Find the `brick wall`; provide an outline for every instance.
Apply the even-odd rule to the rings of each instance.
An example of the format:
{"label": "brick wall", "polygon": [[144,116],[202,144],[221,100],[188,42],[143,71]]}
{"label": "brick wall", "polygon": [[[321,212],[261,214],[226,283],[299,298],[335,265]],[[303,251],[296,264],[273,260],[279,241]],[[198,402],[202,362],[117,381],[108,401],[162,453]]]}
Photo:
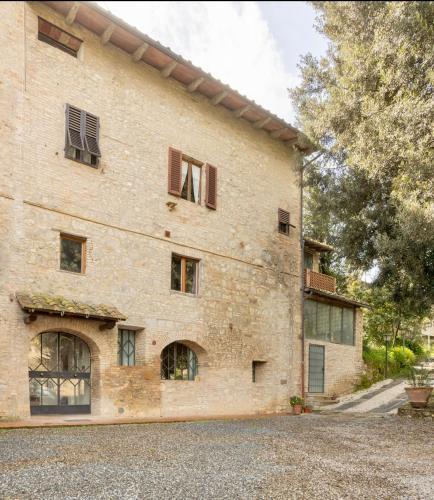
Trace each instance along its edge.
{"label": "brick wall", "polygon": [[358,307],[355,314],[355,345],[353,346],[321,341],[316,339],[309,339],[305,341],[305,354],[306,366],[305,377],[306,391],[308,387],[309,367],[309,345],[322,345],[325,349],[324,395],[329,396],[345,394],[353,391],[355,383],[359,380],[360,375],[363,370],[362,352],[363,324],[363,319],[362,310]]}
{"label": "brick wall", "polygon": [[[8,47],[0,61],[1,75],[0,101],[3,136],[0,145],[3,160],[0,169],[0,247],[2,266],[0,273],[0,416],[25,416],[29,414],[27,358],[31,338],[44,330],[60,330],[76,334],[88,341],[92,354],[92,413],[104,415],[141,416],[240,413],[277,410],[287,405],[289,395],[300,389],[299,204],[297,153],[200,96],[189,94],[182,86],[143,64],[134,64],[128,55],[110,45],[102,46],[97,37],[77,25],[66,26],[64,20],[46,6],[38,3],[1,2],[1,46]],[[58,294],[87,302],[113,304],[129,317],[126,323],[144,327],[137,340],[137,367],[117,367],[117,329],[98,331],[98,322],[42,316],[27,326],[13,295],[18,290]],[[167,194],[167,147],[177,147],[198,160],[210,162],[218,168],[218,209],[213,211]],[[67,102],[101,117],[101,167],[94,169],[64,158],[64,109]],[[196,382],[160,381],[160,351],[175,339],[195,342],[207,357]],[[199,296],[193,297],[170,291],[170,262],[172,251],[200,259]],[[89,239],[85,276],[59,271],[59,232],[81,235]],[[38,14],[85,41],[77,59],[36,39]],[[277,210],[280,206],[289,211],[296,228],[289,237],[277,233]],[[251,360],[267,360],[261,382],[251,383]],[[173,212],[166,205],[170,200],[178,204]]]}

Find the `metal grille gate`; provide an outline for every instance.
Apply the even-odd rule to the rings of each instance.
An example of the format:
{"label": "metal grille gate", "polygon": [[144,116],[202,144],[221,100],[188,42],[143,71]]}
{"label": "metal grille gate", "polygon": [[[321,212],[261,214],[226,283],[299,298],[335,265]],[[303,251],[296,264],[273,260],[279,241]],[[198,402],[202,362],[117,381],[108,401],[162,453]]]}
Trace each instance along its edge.
{"label": "metal grille gate", "polygon": [[316,345],[309,345],[309,368],[308,391],[310,393],[324,393],[324,359],[325,351],[324,346]]}

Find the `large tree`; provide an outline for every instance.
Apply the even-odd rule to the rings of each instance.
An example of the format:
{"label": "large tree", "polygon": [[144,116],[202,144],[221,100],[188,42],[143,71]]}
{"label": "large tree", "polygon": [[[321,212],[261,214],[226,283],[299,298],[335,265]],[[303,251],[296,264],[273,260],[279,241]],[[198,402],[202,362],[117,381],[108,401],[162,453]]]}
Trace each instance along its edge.
{"label": "large tree", "polygon": [[311,236],[328,240],[339,249],[346,265],[351,269],[360,271],[378,268],[378,275],[374,285],[389,291],[388,298],[404,310],[420,315],[428,313],[434,301],[434,134],[434,2],[312,2],[318,13],[318,29],[330,41],[327,56],[318,60],[307,54],[301,61],[302,84],[291,92],[298,116],[298,125],[325,154],[306,170],[308,217],[307,226]]}

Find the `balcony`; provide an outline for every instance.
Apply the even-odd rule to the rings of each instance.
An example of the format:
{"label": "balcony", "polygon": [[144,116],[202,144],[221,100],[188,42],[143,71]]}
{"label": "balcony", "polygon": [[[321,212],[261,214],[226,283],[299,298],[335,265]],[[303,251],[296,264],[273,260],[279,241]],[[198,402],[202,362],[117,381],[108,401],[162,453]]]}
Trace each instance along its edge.
{"label": "balcony", "polygon": [[315,289],[321,290],[332,293],[336,293],[336,280],[334,277],[313,271],[310,269],[305,269],[304,272],[305,287]]}

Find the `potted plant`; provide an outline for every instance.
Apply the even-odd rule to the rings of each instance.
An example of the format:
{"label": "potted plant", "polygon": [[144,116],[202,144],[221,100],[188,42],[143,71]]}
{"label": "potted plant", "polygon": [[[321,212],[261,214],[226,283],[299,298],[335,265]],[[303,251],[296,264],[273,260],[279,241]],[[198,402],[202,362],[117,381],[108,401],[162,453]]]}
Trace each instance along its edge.
{"label": "potted plant", "polygon": [[407,380],[410,386],[405,388],[411,406],[415,408],[422,408],[426,407],[433,390],[433,387],[429,384],[430,371],[422,368],[409,367],[407,371]]}
{"label": "potted plant", "polygon": [[304,404],[303,411],[305,413],[312,413],[313,409],[313,406],[308,404],[306,404],[305,406]]}
{"label": "potted plant", "polygon": [[302,398],[298,396],[292,396],[290,399],[290,406],[291,404],[293,414],[298,415],[302,413],[303,404],[304,402]]}

